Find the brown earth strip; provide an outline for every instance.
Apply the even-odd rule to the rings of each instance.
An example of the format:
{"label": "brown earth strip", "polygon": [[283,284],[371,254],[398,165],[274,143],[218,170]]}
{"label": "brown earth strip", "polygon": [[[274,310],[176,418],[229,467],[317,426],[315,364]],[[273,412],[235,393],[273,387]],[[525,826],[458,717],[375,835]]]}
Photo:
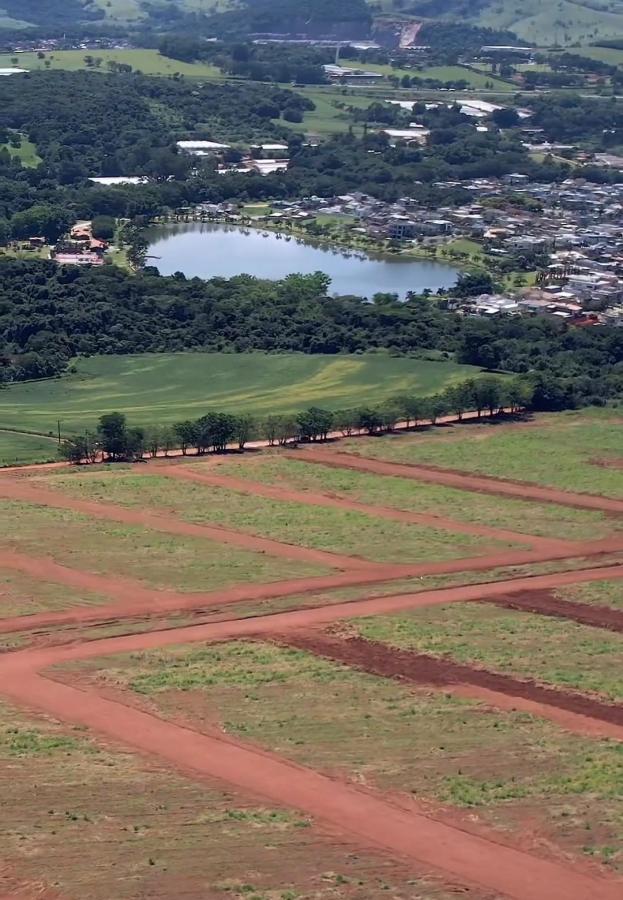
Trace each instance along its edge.
{"label": "brown earth strip", "polygon": [[491,598],[485,601],[508,609],[539,614],[574,621],[581,624],[617,632],[623,632],[623,611],[605,607],[568,601],[558,597],[550,591],[528,591],[520,593],[510,593],[506,596]]}
{"label": "brown earth strip", "polygon": [[309,491],[299,491],[266,484],[232,476],[199,473],[180,466],[158,466],[158,474],[169,477],[231,490],[268,499],[359,512],[370,516],[476,536],[486,537],[505,542],[527,544],[540,549],[558,549],[568,546],[568,541],[517,533],[510,530],[463,522],[434,514],[419,513],[387,507],[375,506],[338,496]]}
{"label": "brown earth strip", "polygon": [[612,738],[623,741],[623,706],[607,703],[588,696],[549,687],[533,681],[526,681],[444,658],[402,649],[356,636],[340,637],[318,632],[289,634],[283,638],[276,638],[279,642],[302,649],[375,675],[428,686],[453,692],[456,687],[461,688],[461,695],[484,700],[496,706],[507,708],[520,709],[553,721],[575,732]]}
{"label": "brown earth strip", "polygon": [[418,464],[398,463],[358,456],[325,448],[307,448],[285,453],[286,457],[338,468],[344,468],[384,475],[390,475],[443,485],[475,492],[516,497],[525,500],[533,500],[576,508],[597,510],[608,513],[623,514],[623,500],[550,488],[526,482],[508,480],[456,470]]}
{"label": "brown earth strip", "polygon": [[166,533],[205,538],[218,542],[233,545],[246,550],[347,570],[366,569],[377,565],[364,559],[294,545],[217,526],[188,523],[162,512],[132,509],[105,503],[73,498],[56,491],[28,483],[25,478],[0,478],[0,497],[43,506],[70,510],[94,517],[151,529]]}

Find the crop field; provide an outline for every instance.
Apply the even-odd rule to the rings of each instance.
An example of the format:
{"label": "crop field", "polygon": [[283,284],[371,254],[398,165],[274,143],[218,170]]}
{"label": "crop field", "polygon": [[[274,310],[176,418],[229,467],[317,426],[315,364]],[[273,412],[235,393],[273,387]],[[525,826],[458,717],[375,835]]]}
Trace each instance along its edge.
{"label": "crop field", "polygon": [[623,497],[623,470],[616,468],[623,458],[623,420],[613,413],[593,411],[538,417],[537,427],[506,428],[488,424],[471,424],[406,438],[381,440],[363,443],[356,440],[341,444],[340,450],[400,463],[434,465],[440,467],[529,482],[577,491]]}
{"label": "crop field", "polygon": [[21,428],[55,435],[59,419],[63,433],[74,433],[95,425],[99,416],[114,409],[123,412],[136,424],[169,423],[199,416],[214,408],[235,412],[249,412],[259,416],[273,413],[290,412],[316,404],[333,409],[378,402],[401,391],[432,395],[454,381],[461,381],[479,372],[476,368],[452,363],[374,355],[344,356],[281,354],[224,354],[181,353],[87,358],[76,361],[76,372],[62,378],[25,383],[9,387],[0,394],[0,428]]}
{"label": "crop field", "polygon": [[[623,774],[623,504],[615,414],[590,411],[503,424],[447,425],[389,438],[363,437],[237,454],[161,457],[139,464],[15,468],[0,472],[0,782],[3,802],[0,896],[85,900],[229,897],[235,900],[448,900],[466,892],[474,900],[620,900],[623,884],[621,781]],[[295,381],[292,366],[312,364],[304,357],[246,357],[250,365],[277,366],[268,378],[234,383],[230,360],[223,354],[204,383],[232,400],[221,408],[257,408],[291,378],[287,401],[296,409],[297,391],[315,390],[325,405],[396,362],[393,379],[413,378],[433,390],[440,378],[418,361],[376,357],[332,358]],[[105,366],[120,360],[90,360],[70,378],[22,386],[32,391],[55,388],[69,420],[77,422],[99,390],[139,418],[194,409],[189,366],[176,408],[163,373],[205,357],[145,357],[105,375]],[[459,454],[483,466],[482,479],[457,460]],[[559,467],[547,454],[549,442],[557,448]]]}
{"label": "crop field", "polygon": [[12,466],[23,465],[34,462],[42,462],[53,461],[58,458],[57,451],[57,439],[48,435],[30,434],[0,430],[0,466]]}

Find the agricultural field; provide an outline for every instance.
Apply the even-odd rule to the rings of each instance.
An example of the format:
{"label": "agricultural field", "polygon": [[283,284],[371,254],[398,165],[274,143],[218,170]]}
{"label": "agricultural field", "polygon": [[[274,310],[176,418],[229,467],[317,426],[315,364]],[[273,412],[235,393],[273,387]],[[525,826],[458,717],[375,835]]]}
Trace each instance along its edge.
{"label": "agricultural field", "polygon": [[400,463],[430,465],[590,493],[623,498],[623,470],[619,467],[623,454],[623,425],[620,417],[610,411],[591,410],[539,416],[534,423],[527,426],[498,427],[494,424],[469,424],[397,439],[392,438],[369,442],[351,440],[339,445],[343,451]]}
{"label": "agricultural field", "polygon": [[[623,659],[623,504],[612,489],[581,506],[577,476],[584,454],[614,457],[615,415],[593,411],[498,425],[446,426],[387,439],[367,437],[294,448],[154,459],[147,462],[0,471],[0,785],[4,800],[1,896],[63,896],[63,900],[230,897],[235,900],[449,900],[466,891],[473,900],[507,897],[546,900],[620,900],[622,883]],[[464,454],[505,438],[497,454],[501,470],[514,459],[507,436],[530,442],[538,484],[554,467],[541,461],[548,439],[573,447],[572,470],[559,467],[556,490],[533,496],[515,482],[445,484],[395,473],[352,468],[353,463],[380,464],[384,448],[450,446],[461,436]],[[144,357],[105,388],[158,403],[162,357]],[[315,371],[318,396],[340,378],[357,383],[348,359],[333,358]],[[90,379],[83,373],[46,385],[105,385],[97,358]],[[371,380],[377,363],[420,366],[419,361],[356,357]],[[228,357],[221,356],[223,379],[203,379],[225,393]],[[249,356],[278,366],[308,359]],[[413,376],[432,386],[433,375],[420,367]],[[169,366],[198,358],[169,356]],[[270,398],[268,382],[254,388]]]}
{"label": "agricultural field", "polygon": [[401,78],[405,75],[410,77],[429,78],[445,82],[466,81],[471,89],[478,90],[487,89],[501,91],[510,91],[514,89],[513,85],[501,79],[480,73],[468,67],[455,65],[451,66],[431,66],[420,69],[409,68],[403,69],[381,64],[365,63],[365,69],[372,71],[379,72],[386,75],[394,75]]}
{"label": "agricultural field", "polygon": [[566,46],[575,42],[589,43],[599,38],[620,36],[623,31],[623,4],[618,0],[559,0],[555,3],[543,3],[538,0],[525,0],[520,6],[513,0],[496,0],[496,2],[485,3],[469,21],[486,27],[508,29],[533,46]]}
{"label": "agricultural field", "polygon": [[[217,68],[205,63],[189,63],[164,57],[156,49],[123,49],[113,50],[104,49],[96,51],[70,50],[57,50],[45,54],[45,58],[40,58],[37,53],[29,52],[20,53],[17,57],[13,54],[0,54],[0,67],[10,67],[15,64],[11,61],[17,58],[19,67],[32,71],[59,70],[75,71],[88,69],[95,72],[107,73],[107,63],[112,62],[129,65],[135,70],[147,75],[160,76],[169,76],[177,73],[188,78],[219,78],[223,77]],[[99,66],[88,66],[84,58],[102,59]]]}
{"label": "agricultural field", "polygon": [[294,411],[315,404],[334,409],[379,402],[390,396],[406,392],[425,394],[435,393],[454,381],[463,380],[479,372],[474,367],[383,355],[342,356],[283,354],[235,354],[169,353],[161,354],[87,358],[75,361],[75,372],[65,377],[13,385],[0,393],[0,428],[24,428],[44,434],[55,433],[59,419],[63,433],[70,434],[95,426],[99,416],[112,410],[124,412],[134,425],[164,424],[200,416],[212,408],[235,412],[250,412],[257,416]]}
{"label": "agricultural field", "polygon": [[57,439],[49,435],[31,434],[7,431],[0,429],[0,466],[10,466],[23,465],[35,462],[44,462],[56,460],[58,443]]}

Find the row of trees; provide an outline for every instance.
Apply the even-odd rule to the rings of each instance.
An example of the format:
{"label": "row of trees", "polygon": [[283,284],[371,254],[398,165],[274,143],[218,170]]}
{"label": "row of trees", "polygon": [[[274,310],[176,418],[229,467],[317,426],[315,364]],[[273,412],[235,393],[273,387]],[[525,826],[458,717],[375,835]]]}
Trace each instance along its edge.
{"label": "row of trees", "polygon": [[180,449],[184,456],[193,450],[198,456],[210,452],[222,452],[233,446],[242,451],[249,442],[262,440],[273,446],[296,442],[311,442],[324,441],[334,432],[347,436],[359,433],[375,434],[391,431],[400,422],[411,428],[426,423],[436,424],[442,417],[450,415],[461,421],[467,412],[486,413],[492,416],[506,410],[517,411],[531,407],[536,387],[529,379],[505,379],[495,376],[483,376],[450,386],[435,396],[399,395],[379,405],[333,411],[317,407],[310,407],[295,414],[271,415],[263,418],[212,411],[197,419],[181,421],[170,426],[133,427],[128,425],[124,414],[116,412],[101,416],[96,432],[89,432],[66,439],[61,445],[60,451],[63,458],[74,463],[96,462],[103,458],[111,462],[140,460],[148,455],[153,457]]}

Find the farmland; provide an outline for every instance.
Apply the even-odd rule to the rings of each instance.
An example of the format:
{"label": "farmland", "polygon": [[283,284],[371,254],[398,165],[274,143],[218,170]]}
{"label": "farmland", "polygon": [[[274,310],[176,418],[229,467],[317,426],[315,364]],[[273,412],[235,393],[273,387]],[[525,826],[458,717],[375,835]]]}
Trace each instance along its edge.
{"label": "farmland", "polygon": [[222,354],[180,353],[88,358],[76,361],[74,373],[62,378],[14,385],[0,394],[0,428],[20,428],[44,433],[56,432],[58,419],[64,433],[73,433],[95,425],[99,416],[114,409],[124,412],[136,424],[163,424],[201,415],[214,406],[232,412],[250,412],[259,416],[277,412],[289,412],[319,403],[328,408],[343,408],[363,403],[374,403],[401,392],[435,393],[454,380],[459,381],[477,373],[477,369],[448,362],[433,362],[383,355],[340,356],[281,354]]}
{"label": "farmland", "polygon": [[[562,900],[619,900],[622,880],[620,796],[623,736],[623,613],[619,599],[623,573],[623,503],[616,485],[577,478],[593,458],[616,458],[614,414],[589,411],[504,424],[450,425],[387,438],[369,437],[244,453],[162,458],[135,465],[24,469],[0,475],[0,783],[10,811],[5,818],[0,887],[9,896],[34,883],[66,900],[184,896],[266,900],[378,900],[383,897],[449,900],[461,889],[477,900],[506,896],[529,900]],[[376,469],[386,456],[414,462],[439,445],[435,470],[402,465],[403,475]],[[456,472],[458,445],[497,478],[478,481]],[[555,470],[543,449],[550,443],[571,446],[570,469]],[[459,482],[450,486],[433,480],[448,463]],[[597,473],[621,479],[618,468],[596,464]]]}
{"label": "farmland", "polygon": [[[170,76],[176,73],[191,78],[221,78],[221,72],[216,68],[206,63],[189,63],[167,58],[154,49],[102,49],[92,53],[82,50],[56,50],[47,54],[41,59],[36,52],[21,52],[18,57],[19,66],[30,71],[65,70],[70,71],[87,70],[106,73],[108,62],[128,65],[146,75],[161,76]],[[11,67],[14,54],[0,54],[0,67]],[[102,60],[98,65],[88,66],[86,61],[89,57]]]}

